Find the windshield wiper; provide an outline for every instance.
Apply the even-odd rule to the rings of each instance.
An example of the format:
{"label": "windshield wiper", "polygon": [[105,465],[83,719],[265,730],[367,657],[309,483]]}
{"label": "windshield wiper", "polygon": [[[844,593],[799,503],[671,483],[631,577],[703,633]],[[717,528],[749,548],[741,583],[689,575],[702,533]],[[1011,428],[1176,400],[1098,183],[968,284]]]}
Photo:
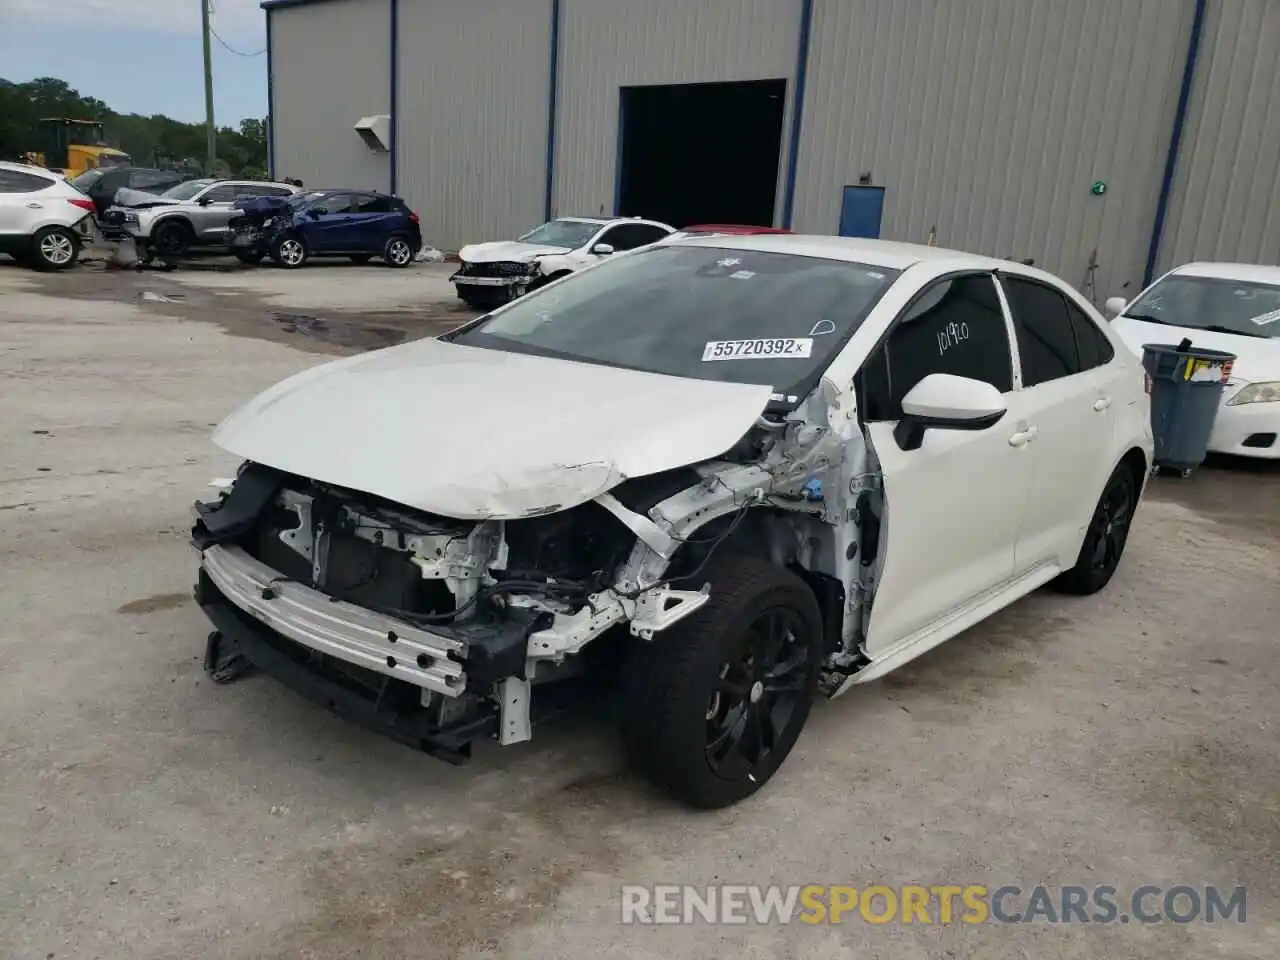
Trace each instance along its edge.
{"label": "windshield wiper", "polygon": [[1219,325],[1210,325],[1200,328],[1195,328],[1211,332],[1261,338],[1266,339],[1272,339],[1267,333],[1242,330]]}
{"label": "windshield wiper", "polygon": [[1184,326],[1177,323],[1147,314],[1133,313],[1125,313],[1124,316],[1129,319],[1139,320],[1138,321],[1171,326]]}

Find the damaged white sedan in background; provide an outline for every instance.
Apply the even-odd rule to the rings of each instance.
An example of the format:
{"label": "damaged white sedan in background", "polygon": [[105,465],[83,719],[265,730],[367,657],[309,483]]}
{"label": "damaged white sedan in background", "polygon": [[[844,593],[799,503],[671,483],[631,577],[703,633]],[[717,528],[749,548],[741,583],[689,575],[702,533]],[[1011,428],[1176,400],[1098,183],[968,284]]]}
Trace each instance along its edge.
{"label": "damaged white sedan in background", "polygon": [[1137,358],[1117,344],[1094,308],[1061,281],[1030,267],[934,248],[813,236],[715,237],[647,248],[532,294],[446,335],[327,363],[278,384],[226,419],[213,440],[245,462],[215,501],[197,504],[193,541],[202,554],[196,595],[213,624],[205,666],[223,681],[254,665],[339,713],[450,761],[462,761],[477,737],[517,744],[579,687],[614,696],[629,755],[654,780],[685,801],[710,808],[737,802],[769,779],[797,741],[815,698],[882,676],[1050,580],[1081,594],[1102,589],[1117,568],[1151,460],[1149,411]]}
{"label": "damaged white sedan in background", "polygon": [[594,218],[564,217],[549,221],[511,241],[496,241],[466,245],[459,252],[460,267],[450,279],[461,299],[472,308],[485,309],[495,307],[601,261],[608,256],[641,248],[670,236],[675,229],[666,224],[640,218]]}

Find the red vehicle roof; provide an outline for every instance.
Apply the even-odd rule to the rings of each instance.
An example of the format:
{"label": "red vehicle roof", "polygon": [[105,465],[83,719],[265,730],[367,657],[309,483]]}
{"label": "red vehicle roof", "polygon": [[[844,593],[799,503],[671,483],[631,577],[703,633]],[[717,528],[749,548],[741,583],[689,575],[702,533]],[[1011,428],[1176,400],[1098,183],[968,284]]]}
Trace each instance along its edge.
{"label": "red vehicle roof", "polygon": [[789,234],[793,232],[787,229],[761,226],[734,224],[701,224],[683,227],[681,232],[692,233],[699,233],[741,235],[780,234]]}

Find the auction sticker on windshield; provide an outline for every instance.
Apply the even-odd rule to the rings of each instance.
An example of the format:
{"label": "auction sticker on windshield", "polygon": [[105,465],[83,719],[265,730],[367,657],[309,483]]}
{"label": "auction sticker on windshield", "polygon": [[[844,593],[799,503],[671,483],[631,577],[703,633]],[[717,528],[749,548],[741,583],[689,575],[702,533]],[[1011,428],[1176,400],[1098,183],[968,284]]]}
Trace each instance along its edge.
{"label": "auction sticker on windshield", "polygon": [[811,354],[813,341],[812,337],[784,338],[714,341],[706,342],[701,358],[703,362],[723,360],[752,359],[776,359],[809,358]]}

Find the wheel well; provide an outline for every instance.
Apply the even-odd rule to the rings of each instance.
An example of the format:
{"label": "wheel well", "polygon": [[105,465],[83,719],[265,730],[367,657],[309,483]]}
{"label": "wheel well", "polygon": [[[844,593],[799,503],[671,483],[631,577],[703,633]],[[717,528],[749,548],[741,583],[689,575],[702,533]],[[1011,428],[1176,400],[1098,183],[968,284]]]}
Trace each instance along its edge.
{"label": "wheel well", "polygon": [[1144,452],[1136,447],[1131,449],[1120,459],[1120,465],[1126,466],[1131,472],[1135,481],[1140,486],[1142,480],[1149,468]]}
{"label": "wheel well", "polygon": [[[839,578],[801,564],[793,537],[796,533],[789,523],[796,515],[766,507],[750,508],[740,519],[735,513],[725,514],[708,522],[691,534],[688,542],[680,546],[672,560],[671,571],[678,575],[687,575],[706,561],[710,549],[714,547],[717,554],[729,552],[750,555],[776,566],[784,567],[804,582],[813,593],[822,617],[825,649],[829,652],[837,650],[841,643],[846,596]],[[780,528],[774,524],[779,520],[788,523],[788,527]]]}
{"label": "wheel well", "polygon": [[162,229],[175,226],[185,231],[189,237],[194,235],[194,229],[191,223],[183,216],[170,216],[162,219],[154,225],[152,232],[153,233]]}

